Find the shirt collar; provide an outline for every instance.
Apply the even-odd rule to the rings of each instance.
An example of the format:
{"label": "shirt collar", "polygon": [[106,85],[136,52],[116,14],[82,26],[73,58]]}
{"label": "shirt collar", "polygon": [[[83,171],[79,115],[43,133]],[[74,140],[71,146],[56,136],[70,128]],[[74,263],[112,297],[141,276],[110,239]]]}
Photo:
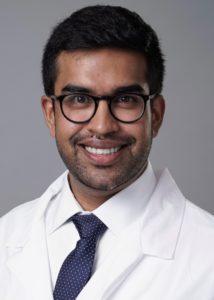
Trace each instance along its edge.
{"label": "shirt collar", "polygon": [[155,188],[156,184],[156,179],[151,165],[149,161],[147,168],[144,172],[139,178],[126,188],[116,194],[111,198],[99,207],[92,212],[111,230],[113,234],[118,235],[128,226],[139,217],[146,206],[152,193]]}
{"label": "shirt collar", "polygon": [[[129,186],[118,193],[92,212],[112,231],[113,234],[118,235],[140,215],[145,207],[156,185],[156,179],[151,165],[149,161],[147,168],[141,176]],[[68,181],[68,177],[66,176],[63,183],[62,191],[50,202],[46,217],[46,223],[47,233],[50,234],[54,232],[58,228],[64,224],[67,220],[75,214],[83,212],[83,210],[75,198],[70,188]]]}
{"label": "shirt collar", "polygon": [[47,233],[50,234],[52,233],[65,223],[65,222],[75,214],[83,211],[82,207],[79,204],[76,200],[72,192],[71,191],[68,180],[68,174],[67,177],[66,175],[62,184],[62,188],[61,193],[60,193],[56,196],[57,197],[52,199],[49,205],[46,216],[46,223]]}

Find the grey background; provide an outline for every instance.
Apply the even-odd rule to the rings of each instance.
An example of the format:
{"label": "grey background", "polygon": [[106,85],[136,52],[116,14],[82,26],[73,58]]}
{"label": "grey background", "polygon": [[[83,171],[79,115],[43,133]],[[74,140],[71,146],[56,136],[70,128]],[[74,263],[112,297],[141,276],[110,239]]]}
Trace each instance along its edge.
{"label": "grey background", "polygon": [[[214,38],[213,34],[214,22],[214,2],[210,0],[189,0],[166,1],[162,0],[128,1],[110,1],[99,1],[99,3],[122,5],[138,12],[158,32],[166,57],[167,73],[163,93],[166,99],[167,107],[165,119],[160,135],[154,142],[151,158],[154,166],[159,168],[168,167],[184,194],[194,202],[213,213],[214,209],[213,189],[214,183],[214,162],[213,158],[214,150],[214,123],[213,119],[214,107],[213,93],[214,77]],[[0,118],[0,216],[5,213],[14,206],[39,196],[46,188],[64,169],[63,165],[56,151],[55,143],[49,136],[40,108],[40,98],[43,93],[40,72],[40,65],[42,50],[51,29],[55,24],[75,10],[86,5],[97,4],[98,1],[52,0],[37,1],[31,0],[0,0],[0,95],[1,99]]]}

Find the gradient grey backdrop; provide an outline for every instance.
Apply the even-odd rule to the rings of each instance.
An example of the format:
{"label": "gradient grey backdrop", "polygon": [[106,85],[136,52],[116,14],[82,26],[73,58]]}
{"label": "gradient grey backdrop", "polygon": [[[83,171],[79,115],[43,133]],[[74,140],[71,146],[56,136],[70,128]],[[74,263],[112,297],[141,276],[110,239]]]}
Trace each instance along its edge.
{"label": "gradient grey backdrop", "polygon": [[[214,38],[213,34],[214,24],[214,0],[177,0],[113,1],[99,1],[99,3],[122,5],[141,14],[146,21],[152,25],[159,35],[166,57],[167,72],[163,93],[166,99],[167,107],[164,124],[159,136],[154,142],[152,153],[152,161],[154,166],[160,168],[168,166],[183,193],[194,202],[213,213],[214,209],[213,189],[214,183],[214,123],[213,119],[214,109],[213,91],[214,85]],[[98,3],[98,1],[60,0],[45,0],[41,1],[27,0],[1,0],[0,5],[0,104],[0,143],[1,147],[0,164],[0,216],[5,213],[14,206],[39,196],[46,188],[64,169],[55,147],[55,142],[50,138],[40,110],[40,98],[43,93],[40,72],[40,62],[44,45],[52,27],[63,18],[69,15],[72,11],[84,6]]]}

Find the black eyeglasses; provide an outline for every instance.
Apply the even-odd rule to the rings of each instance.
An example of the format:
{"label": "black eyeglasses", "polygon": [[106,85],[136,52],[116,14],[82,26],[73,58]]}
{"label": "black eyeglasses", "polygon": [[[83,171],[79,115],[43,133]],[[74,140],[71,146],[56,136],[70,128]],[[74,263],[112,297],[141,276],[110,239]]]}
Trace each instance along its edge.
{"label": "black eyeglasses", "polygon": [[81,124],[88,122],[93,118],[96,113],[99,103],[99,101],[106,100],[108,103],[109,110],[112,116],[117,120],[124,123],[131,123],[135,122],[140,119],[143,115],[145,111],[147,101],[153,99],[155,95],[146,95],[138,93],[125,93],[119,94],[112,96],[100,96],[98,97],[86,94],[78,93],[71,93],[58,96],[52,95],[51,98],[54,101],[59,100],[60,104],[61,111],[64,117],[69,121],[74,123]]}

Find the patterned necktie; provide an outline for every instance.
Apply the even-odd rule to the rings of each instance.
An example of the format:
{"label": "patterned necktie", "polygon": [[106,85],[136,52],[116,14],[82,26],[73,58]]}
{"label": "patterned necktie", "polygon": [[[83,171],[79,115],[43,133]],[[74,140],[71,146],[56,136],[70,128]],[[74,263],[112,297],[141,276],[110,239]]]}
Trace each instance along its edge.
{"label": "patterned necktie", "polygon": [[75,225],[80,235],[80,239],[77,243],[76,247],[67,257],[63,263],[59,273],[54,291],[54,300],[74,300],[86,284],[90,278],[94,260],[96,245],[98,239],[104,232],[107,228],[96,216],[92,214],[84,215],[80,215],[76,214],[71,218]]}

